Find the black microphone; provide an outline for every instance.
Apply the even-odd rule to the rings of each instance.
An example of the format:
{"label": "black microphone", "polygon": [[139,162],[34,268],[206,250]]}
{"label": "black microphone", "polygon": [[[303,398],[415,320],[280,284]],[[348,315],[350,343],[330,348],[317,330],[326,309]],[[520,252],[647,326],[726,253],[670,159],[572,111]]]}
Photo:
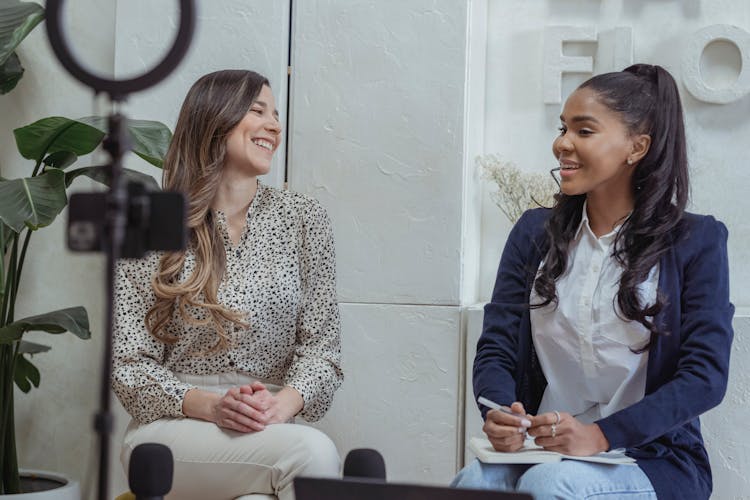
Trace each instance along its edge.
{"label": "black microphone", "polygon": [[370,478],[386,481],[386,473],[384,460],[381,454],[374,449],[362,448],[351,450],[346,456],[343,468],[343,477]]}
{"label": "black microphone", "polygon": [[173,478],[173,457],[169,448],[165,445],[154,443],[143,443],[134,448],[130,457],[128,482],[131,492],[135,495],[137,500],[161,500],[171,489]]}

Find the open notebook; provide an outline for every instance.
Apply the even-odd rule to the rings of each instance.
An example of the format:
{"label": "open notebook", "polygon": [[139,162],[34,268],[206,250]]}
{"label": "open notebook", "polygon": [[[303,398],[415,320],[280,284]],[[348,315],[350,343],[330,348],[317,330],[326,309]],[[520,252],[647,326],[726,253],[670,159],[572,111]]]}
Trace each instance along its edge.
{"label": "open notebook", "polygon": [[571,456],[552,451],[547,451],[533,443],[533,439],[527,439],[522,449],[516,452],[501,452],[495,451],[491,443],[485,438],[472,437],[469,442],[469,447],[482,463],[504,463],[527,464],[557,462],[566,459],[609,464],[622,464],[635,465],[635,460],[625,455],[622,449],[605,452],[590,456]]}

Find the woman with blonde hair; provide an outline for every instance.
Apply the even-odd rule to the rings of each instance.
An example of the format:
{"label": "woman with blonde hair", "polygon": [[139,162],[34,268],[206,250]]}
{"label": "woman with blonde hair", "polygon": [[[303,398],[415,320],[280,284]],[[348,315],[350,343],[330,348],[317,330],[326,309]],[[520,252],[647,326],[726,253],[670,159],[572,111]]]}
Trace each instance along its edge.
{"label": "woman with blonde hair", "polygon": [[341,381],[339,316],[335,288],[335,258],[331,224],[323,207],[306,196],[265,186],[256,177],[268,173],[282,134],[268,79],[252,71],[228,70],[206,74],[193,85],[185,99],[164,164],[163,188],[183,192],[188,200],[189,247],[184,252],[152,253],[141,259],[122,260],[118,263],[113,388],[132,419],[124,438],[121,458],[126,468],[133,448],[144,441],[169,445],[175,460],[173,487],[169,499],[233,498],[253,493],[276,495],[282,500],[293,498],[292,478],[298,474],[332,476],[339,474],[340,458],[332,441],[317,429],[292,423],[296,415],[313,422],[324,416]]}

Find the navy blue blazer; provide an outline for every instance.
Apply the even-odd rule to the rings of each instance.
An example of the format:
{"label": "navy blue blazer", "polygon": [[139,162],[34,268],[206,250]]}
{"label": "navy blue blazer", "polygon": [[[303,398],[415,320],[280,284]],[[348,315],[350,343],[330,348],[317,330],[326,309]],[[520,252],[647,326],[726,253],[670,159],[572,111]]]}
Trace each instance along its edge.
{"label": "navy blue blazer", "polygon": [[[659,499],[708,499],[713,488],[709,460],[701,437],[699,416],[720,403],[726,391],[732,337],[732,322],[734,307],[729,300],[728,262],[726,245],[727,231],[724,225],[712,217],[686,213],[682,222],[673,233],[671,249],[660,259],[659,290],[667,304],[655,318],[663,334],[653,335],[648,353],[646,391],[642,400],[597,422],[612,448],[626,448],[649,478]],[[485,307],[483,331],[478,342],[473,372],[474,393],[505,405],[519,400],[532,415],[538,410],[546,382],[533,348],[528,304],[534,276],[549,247],[543,225],[551,213],[549,209],[534,209],[526,212],[511,231],[503,252],[491,301]],[[480,406],[484,418],[487,410]]]}

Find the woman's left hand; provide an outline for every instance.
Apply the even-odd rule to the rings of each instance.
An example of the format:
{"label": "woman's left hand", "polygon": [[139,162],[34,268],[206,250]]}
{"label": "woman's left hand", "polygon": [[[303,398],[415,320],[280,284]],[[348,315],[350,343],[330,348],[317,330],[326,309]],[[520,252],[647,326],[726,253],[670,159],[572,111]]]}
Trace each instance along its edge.
{"label": "woman's left hand", "polygon": [[243,401],[255,410],[253,419],[264,425],[287,422],[297,414],[302,408],[303,404],[303,400],[300,394],[294,389],[290,387],[285,387],[275,395],[268,390],[265,385],[258,381],[248,385],[240,387],[240,391]]}
{"label": "woman's left hand", "polygon": [[568,413],[561,412],[559,413],[551,412],[538,415],[533,417],[529,416],[532,424],[528,431],[529,435],[536,438],[535,443],[547,450],[554,451],[568,455],[577,456],[588,456],[609,450],[610,446],[608,441],[597,424],[584,424]]}

